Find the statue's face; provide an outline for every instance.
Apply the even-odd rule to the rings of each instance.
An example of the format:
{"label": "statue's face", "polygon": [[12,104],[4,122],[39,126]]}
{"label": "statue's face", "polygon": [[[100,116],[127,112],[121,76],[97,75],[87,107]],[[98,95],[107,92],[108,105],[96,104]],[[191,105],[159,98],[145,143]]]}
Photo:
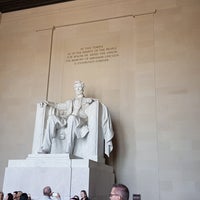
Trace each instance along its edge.
{"label": "statue's face", "polygon": [[76,95],[80,95],[83,94],[84,90],[81,84],[76,84],[74,87],[75,93]]}

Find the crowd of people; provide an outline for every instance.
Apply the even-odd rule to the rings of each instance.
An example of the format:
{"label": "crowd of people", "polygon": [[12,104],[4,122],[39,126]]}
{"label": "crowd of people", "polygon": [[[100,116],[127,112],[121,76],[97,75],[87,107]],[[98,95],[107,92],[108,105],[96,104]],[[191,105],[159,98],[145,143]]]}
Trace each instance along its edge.
{"label": "crowd of people", "polygon": [[[109,195],[109,199],[112,200],[129,200],[129,189],[123,184],[114,184]],[[5,197],[3,192],[0,192],[0,200],[31,200],[31,195],[26,193],[24,193],[21,191],[15,191],[12,193],[8,193]],[[39,200],[61,200],[61,197],[59,193],[52,192],[52,190],[50,186],[47,186],[43,188],[43,197]],[[78,195],[74,195],[74,196],[69,199],[71,200],[89,200],[91,199],[87,196],[87,192],[85,190],[81,190],[80,195],[80,199]]]}
{"label": "crowd of people", "polygon": [[0,192],[0,200],[31,200],[31,198],[30,194],[24,193],[21,191],[15,191],[12,193],[6,193],[8,194],[4,196],[4,193],[2,192]]}

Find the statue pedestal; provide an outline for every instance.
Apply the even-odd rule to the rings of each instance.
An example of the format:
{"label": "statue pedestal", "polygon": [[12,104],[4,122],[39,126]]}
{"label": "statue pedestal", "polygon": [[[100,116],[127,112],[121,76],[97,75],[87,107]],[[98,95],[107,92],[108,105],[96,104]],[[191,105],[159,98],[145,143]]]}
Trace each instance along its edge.
{"label": "statue pedestal", "polygon": [[26,160],[9,160],[8,166],[5,171],[5,174],[3,188],[4,193],[12,192],[18,190],[31,194],[33,200],[41,199],[44,186],[50,186],[53,192],[59,192],[62,200],[69,200],[71,196],[77,195],[79,196],[81,190],[86,190],[90,198],[96,200],[107,200],[113,183],[114,183],[114,176],[112,167],[104,164],[86,159],[71,159],[68,154],[30,154]]}

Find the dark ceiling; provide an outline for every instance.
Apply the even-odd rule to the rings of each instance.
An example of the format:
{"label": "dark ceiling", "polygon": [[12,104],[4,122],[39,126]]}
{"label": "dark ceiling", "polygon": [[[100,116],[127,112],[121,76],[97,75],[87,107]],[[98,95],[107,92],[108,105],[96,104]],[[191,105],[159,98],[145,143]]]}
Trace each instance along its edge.
{"label": "dark ceiling", "polygon": [[14,11],[25,9],[41,6],[53,4],[58,3],[72,1],[74,0],[0,0],[0,12],[3,13]]}

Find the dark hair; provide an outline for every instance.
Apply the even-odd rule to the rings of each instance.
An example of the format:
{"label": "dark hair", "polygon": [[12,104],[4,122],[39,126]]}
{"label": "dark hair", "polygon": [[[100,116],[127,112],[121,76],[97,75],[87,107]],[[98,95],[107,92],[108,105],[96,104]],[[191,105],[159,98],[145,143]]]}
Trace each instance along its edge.
{"label": "dark hair", "polygon": [[28,200],[28,196],[27,193],[22,193],[20,196],[20,200]]}
{"label": "dark hair", "polygon": [[77,195],[75,195],[70,199],[79,200],[79,196]]}
{"label": "dark hair", "polygon": [[81,193],[82,191],[85,195],[86,197],[87,195],[87,194],[86,190],[81,190]]}
{"label": "dark hair", "polygon": [[83,192],[87,197],[87,192],[85,190],[81,190],[81,192]]}
{"label": "dark hair", "polygon": [[4,193],[1,191],[0,190],[1,198],[0,200],[3,200],[4,198]]}
{"label": "dark hair", "polygon": [[119,192],[122,199],[123,200],[128,200],[129,198],[129,191],[128,187],[122,184],[115,184],[111,187],[114,188],[116,188]]}
{"label": "dark hair", "polygon": [[7,194],[8,198],[7,200],[13,200],[13,195],[10,193]]}

